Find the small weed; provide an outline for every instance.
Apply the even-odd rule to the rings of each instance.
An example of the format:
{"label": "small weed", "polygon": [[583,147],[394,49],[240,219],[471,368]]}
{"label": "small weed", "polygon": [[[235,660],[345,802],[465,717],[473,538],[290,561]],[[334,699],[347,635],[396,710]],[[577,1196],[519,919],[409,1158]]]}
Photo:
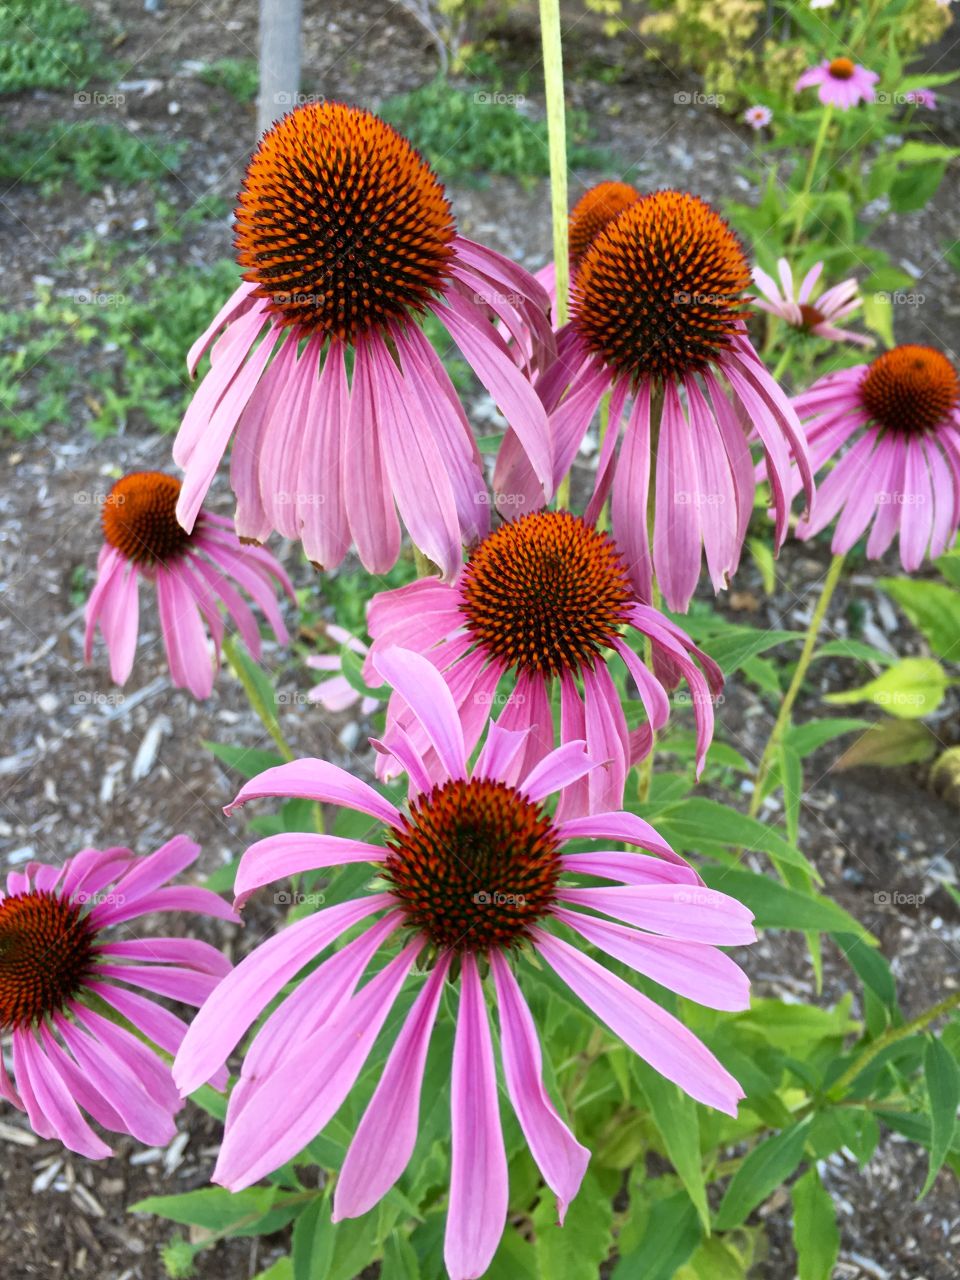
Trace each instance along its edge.
{"label": "small weed", "polygon": [[13,93],[31,89],[81,88],[93,75],[104,76],[105,70],[102,52],[89,15],[83,7],[68,0],[5,0],[0,6],[0,93]]}
{"label": "small weed", "polygon": [[250,102],[256,96],[259,85],[259,74],[257,62],[252,59],[230,58],[221,58],[211,63],[199,72],[199,78],[207,85],[224,90],[240,103]]}
{"label": "small weed", "polygon": [[25,183],[40,186],[45,193],[56,191],[67,178],[87,193],[99,191],[107,181],[126,188],[142,181],[165,177],[178,167],[185,144],[136,134],[117,123],[79,122],[74,124],[25,129],[5,134],[0,143],[0,180],[10,184]]}

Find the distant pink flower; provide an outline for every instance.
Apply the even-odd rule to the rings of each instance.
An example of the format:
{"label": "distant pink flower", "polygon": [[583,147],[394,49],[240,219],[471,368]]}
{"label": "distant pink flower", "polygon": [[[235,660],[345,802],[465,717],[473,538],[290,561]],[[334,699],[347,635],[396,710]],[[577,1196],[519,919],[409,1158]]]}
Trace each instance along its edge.
{"label": "distant pink flower", "polygon": [[199,1007],[232,967],[215,947],[201,941],[172,937],[133,936],[128,928],[119,940],[112,940],[108,929],[157,912],[195,913],[230,920],[240,919],[218,895],[200,887],[169,885],[168,881],[195,861],[200,846],[179,835],[145,858],[126,848],[85,849],[59,867],[33,862],[22,872],[10,872],[0,899],[0,1034],[12,1041],[12,1079],[0,1058],[0,1096],[26,1114],[32,1128],[42,1138],[57,1138],[69,1149],[94,1159],[110,1155],[110,1147],[94,1132],[83,1113],[111,1132],[128,1134],[150,1146],[167,1144],[177,1133],[173,1118],[182,1105],[167,1062],[152,1048],[175,1055],[188,1028],[181,1019],[141,991]]}
{"label": "distant pink flower", "polygon": [[793,402],[805,425],[813,467],[818,470],[836,457],[836,463],[819,486],[815,519],[798,524],[798,537],[810,538],[838,517],[832,544],[834,553],[847,552],[869,528],[866,552],[869,558],[882,557],[899,531],[900,560],[909,573],[918,569],[926,556],[938,557],[950,546],[960,525],[960,381],[953,366],[940,351],[926,346],[902,345],[885,352],[872,362],[825,376]]}
{"label": "distant pink flower", "polygon": [[746,109],[743,116],[744,122],[757,132],[770,124],[773,118],[773,111],[765,105],[756,104]]}
{"label": "distant pink flower", "polygon": [[[541,511],[502,525],[473,551],[459,578],[451,586],[427,579],[375,596],[368,607],[368,628],[373,639],[365,677],[376,680],[377,654],[395,645],[422,653],[442,673],[460,714],[468,753],[476,746],[489,715],[494,714],[500,727],[527,733],[522,765],[527,770],[555,747],[551,692],[559,687],[560,743],[586,738],[588,752],[605,766],[564,789],[558,812],[564,818],[621,807],[628,768],[650,750],[653,732],[663,727],[669,715],[668,687],[687,679],[696,715],[698,772],[713,734],[714,716],[711,693],[718,693],[724,681],[719,668],[658,610],[637,600],[621,553],[609,536],[569,512]],[[389,703],[385,748],[408,739],[424,759],[432,776],[444,766],[426,739],[413,711],[396,692]],[[646,722],[630,733],[612,672],[625,666],[646,711]],[[651,671],[628,641],[631,636],[652,642],[655,668]],[[401,768],[390,755],[381,755],[377,771],[386,778]],[[510,672],[514,682],[501,703],[497,684]]]}
{"label": "distant pink flower", "polygon": [[927,109],[933,110],[937,109],[937,100],[936,95],[932,90],[922,88],[910,91],[904,95],[907,102],[916,105],[922,106]]}
{"label": "distant pink flower", "polygon": [[[755,482],[748,438],[754,428],[772,469],[777,546],[786,535],[789,511],[783,495],[789,479],[788,449],[803,459],[803,436],[791,404],[750,345],[743,317],[750,272],[739,240],[712,207],[692,194],[666,190],[647,195],[628,206],[591,242],[574,278],[570,324],[558,334],[558,359],[536,384],[549,412],[554,436],[554,485],[569,472],[586,432],[605,394],[610,391],[608,425],[599,457],[595,492],[585,515],[595,522],[609,492],[613,535],[628,564],[634,588],[642,602],[651,602],[653,573],[670,609],[686,610],[700,577],[702,551],[714,590],[722,589],[736,570],[753,508]],[[509,431],[498,459],[499,486],[532,509],[538,505],[538,481]],[[648,508],[654,511],[652,542],[648,534]],[[658,422],[653,410],[662,392],[663,406]],[[808,500],[812,500],[812,476],[806,471]]]}
{"label": "distant pink flower", "polygon": [[[414,543],[450,578],[461,561],[461,544],[476,541],[490,526],[481,456],[457,394],[420,322],[429,314],[438,319],[508,420],[541,482],[541,502],[550,496],[551,444],[544,410],[526,376],[555,352],[545,293],[528,273],[499,254],[457,234],[444,188],[424,160],[394,129],[363,109],[325,102],[298,107],[264,134],[248,168],[238,199],[235,241],[245,280],[188,353],[191,373],[212,343],[211,366],[181,424],[172,455],[186,473],[177,518],[190,530],[232,435],[231,483],[237,498],[236,527],[239,536],[262,542],[272,530],[302,541],[307,558],[326,569],[337,566],[353,542],[364,565],[373,573],[390,570],[400,551],[400,515]],[[498,319],[516,339],[522,371],[494,326]]]}
{"label": "distant pink flower", "polygon": [[[310,702],[320,703],[327,711],[341,712],[359,704],[363,716],[370,716],[381,704],[379,699],[361,694],[343,675],[340,653],[307,656],[307,666],[313,669],[335,673],[316,684],[308,692]],[[345,629],[334,624],[327,624],[326,635],[338,645],[345,645],[362,659],[368,655],[368,647]]]}
{"label": "distant pink flower", "polygon": [[[189,1093],[219,1070],[258,1016],[292,979],[348,930],[367,921],[366,929],[312,970],[269,1015],[250,1044],[229,1102],[215,1180],[235,1191],[250,1185],[297,1155],[330,1121],[352,1089],[402,989],[412,982],[418,989],[336,1179],[333,1219],[361,1216],[378,1203],[404,1172],[416,1144],[425,1061],[439,1005],[450,983],[460,991],[451,1076],[452,1161],[444,1256],[451,1280],[482,1276],[500,1241],[507,1217],[508,1183],[496,1066],[481,969],[489,969],[496,998],[503,1083],[533,1157],[557,1199],[560,1220],[579,1187],[590,1156],[559,1115],[543,1083],[540,1044],[521,986],[529,957],[554,973],[599,1020],[658,1071],[702,1103],[734,1115],[743,1090],[708,1049],[666,1010],[570,942],[584,941],[659,984],[710,1007],[734,1011],[748,1007],[747,977],[718,947],[753,941],[752,913],[732,898],[708,889],[648,823],[628,812],[557,822],[543,802],[594,769],[582,742],[568,742],[525,773],[519,764],[527,734],[492,725],[472,771],[453,696],[430,661],[396,648],[377,657],[379,674],[403,696],[444,765],[444,780],[433,783],[411,742],[397,748],[411,781],[411,798],[403,811],[354,776],[321,760],[302,760],[267,771],[243,787],[228,811],[259,797],[295,796],[354,809],[385,826],[383,845],[327,835],[283,834],[260,840],[244,853],[236,879],[237,904],[276,879],[348,863],[372,863],[385,888],[326,908],[297,922],[249,954],[198,1012],[173,1066],[181,1091]],[[392,957],[358,989],[365,972],[386,943]],[[565,845],[599,840],[598,851],[569,853]],[[654,854],[607,851],[614,840]],[[610,881],[610,887],[576,887],[580,877]]]}
{"label": "distant pink flower", "polygon": [[239,588],[246,592],[262,610],[280,644],[289,639],[274,596],[278,585],[293,599],[293,589],[281,565],[265,549],[241,545],[228,520],[201,510],[191,534],[180,526],[175,515],[181,481],[161,472],[135,472],[118,479],[101,510],[105,541],[98,558],[98,577],[86,607],[85,662],[90,663],[95,631],[99,625],[108,649],[112,679],[124,685],[132,668],[139,630],[139,580],[150,581],[156,588],[162,636],[174,685],[186,688],[197,698],[207,698],[212,691],[214,671],[206,635],[212,636],[217,663],[225,627],[219,606],[224,606],[253,657],[259,661],[261,647],[259,627]]}
{"label": "distant pink flower", "polygon": [[870,337],[836,327],[835,323],[859,309],[863,305],[856,280],[851,278],[827,290],[813,303],[811,295],[823,268],[823,262],[818,262],[808,271],[796,293],[791,266],[785,258],[779,258],[777,263],[783,292],[782,296],[775,280],[760,268],[753,268],[753,280],[766,300],[756,299],[755,304],[758,308],[781,318],[794,327],[828,340],[846,341],[868,347],[875,345]]}
{"label": "distant pink flower", "polygon": [[798,79],[795,86],[797,92],[809,87],[818,86],[818,97],[823,104],[835,106],[842,110],[847,110],[861,102],[872,102],[875,97],[875,86],[880,78],[878,74],[854,63],[850,58],[839,57],[808,69]]}

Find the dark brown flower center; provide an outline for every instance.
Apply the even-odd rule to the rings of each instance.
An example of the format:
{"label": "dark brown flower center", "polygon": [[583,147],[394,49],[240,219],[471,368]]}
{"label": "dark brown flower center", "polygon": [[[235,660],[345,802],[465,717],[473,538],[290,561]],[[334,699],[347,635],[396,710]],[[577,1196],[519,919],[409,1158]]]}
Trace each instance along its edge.
{"label": "dark brown flower center", "polygon": [[839,57],[832,60],[828,69],[829,74],[832,78],[845,81],[851,79],[855,72],[855,64],[849,58],[843,57]]}
{"label": "dark brown flower center", "polygon": [[443,187],[423,158],[391,127],[365,110],[327,102],[298,107],[265,134],[250,162],[237,202],[235,239],[238,261],[284,323],[351,341],[360,332],[421,311],[448,278],[455,228]]}
{"label": "dark brown flower center", "polygon": [[182,554],[192,538],[177,522],[176,508],[181,486],[180,480],[161,472],[135,472],[122,477],[113,487],[102,508],[102,526],[105,540],[133,562],[146,565],[163,564]]}
{"label": "dark brown flower center", "polygon": [[389,835],[385,875],[405,911],[410,925],[424,933],[438,948],[477,952],[519,944],[528,934],[530,927],[550,909],[560,871],[559,843],[554,826],[545,810],[499,780],[451,780],[411,804],[409,817]]}
{"label": "dark brown flower center", "polygon": [[650,377],[677,378],[715,363],[730,343],[746,304],[740,295],[750,285],[750,274],[742,246],[727,224],[710,205],[696,197],[676,191],[661,191],[641,198],[627,208],[597,236],[581,261],[573,286],[572,322],[588,348],[619,372],[630,376],[635,383]]}
{"label": "dark brown flower center", "polygon": [[801,320],[800,324],[802,328],[809,331],[815,326],[822,323],[825,318],[821,312],[815,307],[809,304],[804,303],[799,305],[799,309],[801,314]]}
{"label": "dark brown flower center", "polygon": [[37,1024],[47,1016],[62,1009],[82,987],[92,967],[96,932],[82,914],[80,906],[49,892],[32,891],[5,898],[0,904],[0,1028],[9,1029]]}
{"label": "dark brown flower center", "polygon": [[860,385],[861,399],[872,418],[882,426],[892,431],[914,434],[935,430],[960,401],[960,381],[953,365],[940,351],[926,346],[906,344],[885,352],[870,364]]}
{"label": "dark brown flower center", "polygon": [[610,644],[626,619],[633,596],[622,557],[610,537],[569,512],[537,512],[501,526],[472,552],[461,582],[461,609],[468,629],[488,656],[518,669],[550,676],[592,668],[597,655]]}

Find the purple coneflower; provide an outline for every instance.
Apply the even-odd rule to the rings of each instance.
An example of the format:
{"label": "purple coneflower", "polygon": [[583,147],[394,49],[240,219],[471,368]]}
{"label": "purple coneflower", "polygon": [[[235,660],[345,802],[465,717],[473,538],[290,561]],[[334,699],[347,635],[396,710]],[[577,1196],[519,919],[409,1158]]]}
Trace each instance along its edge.
{"label": "purple coneflower", "polygon": [[111,937],[110,928],[156,912],[189,912],[230,920],[240,919],[219,896],[203,888],[166,883],[196,860],[200,846],[178,835],[148,857],[136,857],[129,848],[85,849],[59,867],[35,862],[7,875],[6,892],[0,891],[0,1034],[12,1041],[12,1078],[0,1058],[0,1096],[27,1114],[31,1126],[41,1138],[57,1138],[69,1149],[94,1159],[110,1155],[110,1148],[89,1125],[87,1115],[108,1131],[128,1134],[152,1146],[167,1144],[177,1131],[172,1117],[183,1106],[168,1064],[152,1046],[169,1055],[177,1053],[187,1028],[185,1022],[142,991],[199,1007],[232,967],[220,951],[203,941],[171,937]]}
{"label": "purple coneflower", "polygon": [[743,116],[743,121],[757,132],[770,124],[773,118],[773,112],[768,106],[757,104],[746,109]]}
{"label": "purple coneflower", "polygon": [[261,645],[258,624],[239,587],[261,608],[280,644],[289,640],[274,594],[278,585],[293,599],[293,587],[279,563],[265,549],[241,545],[228,520],[201,510],[189,534],[175,518],[181,481],[162,472],[134,472],[116,481],[102,508],[102,525],[105,542],[99,554],[97,580],[86,606],[85,662],[90,663],[95,631],[99,627],[107,645],[112,679],[124,685],[132,669],[139,628],[139,582],[141,578],[155,585],[163,640],[173,682],[201,699],[211,695],[214,671],[206,635],[212,636],[217,663],[224,632],[223,605],[255,660],[259,660]]}
{"label": "purple coneflower", "polygon": [[[704,200],[675,190],[646,195],[624,209],[593,241],[581,261],[573,285],[571,323],[558,334],[558,361],[537,383],[552,418],[556,485],[567,473],[603,395],[611,391],[608,426],[600,453],[596,489],[586,517],[595,520],[610,489],[612,528],[641,601],[651,602],[654,572],[669,608],[685,611],[699,580],[702,547],[713,587],[721,590],[737,566],[753,505],[755,481],[747,435],[755,427],[770,466],[778,546],[787,532],[790,448],[805,467],[803,436],[788,398],[766,370],[749,341],[742,315],[751,275],[740,242],[722,218]],[[538,483],[525,458],[508,436],[498,462],[519,500],[536,507]],[[655,497],[652,546],[648,530],[649,498]],[[627,422],[618,458],[617,446],[623,418]],[[812,497],[812,476],[806,472],[808,497]]]}
{"label": "purple coneflower", "polygon": [[[476,746],[489,714],[499,705],[498,682],[509,673],[515,677],[497,718],[499,726],[527,734],[521,762],[527,770],[555,747],[551,693],[559,687],[560,743],[585,738],[589,754],[605,765],[564,789],[558,812],[562,818],[621,807],[628,769],[652,746],[652,732],[663,727],[669,715],[669,701],[661,680],[673,688],[683,676],[689,684],[697,720],[697,766],[699,772],[712,737],[714,716],[711,698],[723,685],[721,670],[657,609],[639,602],[622,555],[610,536],[569,512],[543,511],[503,524],[475,548],[454,584],[422,580],[372,598],[367,622],[373,641],[366,674],[375,680],[377,654],[394,645],[420,652],[444,675],[461,718],[468,753]],[[419,727],[415,714],[396,693],[389,704],[385,746],[409,737],[433,774],[443,766]],[[620,667],[633,679],[648,721],[630,733],[613,671]],[[652,642],[655,669],[652,673],[628,642],[625,632]],[[378,767],[383,777],[400,768],[390,756],[381,756]]]}
{"label": "purple coneflower", "polygon": [[818,97],[822,104],[847,110],[862,102],[872,102],[875,97],[875,86],[880,78],[878,74],[855,63],[847,57],[838,57],[809,68],[798,79],[795,86],[797,92],[809,87],[818,86]]}
{"label": "purple coneflower", "polygon": [[424,159],[392,128],[365,110],[326,102],[299,107],[266,132],[249,164],[236,211],[236,247],[246,279],[188,354],[191,372],[214,339],[209,370],[188,410],[174,445],[174,459],[186,472],[177,518],[190,530],[232,434],[231,484],[237,497],[236,528],[240,536],[261,542],[272,530],[302,541],[308,558],[328,570],[340,563],[353,541],[366,568],[385,573],[396,561],[400,543],[399,512],[415,544],[450,577],[461,560],[461,545],[482,537],[490,523],[481,458],[457,394],[420,324],[428,313],[438,318],[503,413],[550,497],[551,445],[543,407],[494,325],[499,320],[538,366],[554,352],[545,293],[529,274],[500,255],[458,234],[443,187]]}
{"label": "purple coneflower", "polygon": [[836,554],[847,552],[870,527],[865,551],[870,559],[883,555],[899,531],[900,562],[909,573],[919,568],[925,556],[940,556],[952,542],[960,523],[960,380],[954,367],[938,349],[908,343],[883,353],[872,362],[825,376],[794,401],[808,437],[812,465],[817,471],[849,445],[820,484],[815,519],[801,522],[796,533],[806,539],[824,528],[839,515],[831,546]]}
{"label": "purple coneflower", "polygon": [[847,317],[863,305],[856,280],[851,278],[825,291],[813,302],[811,295],[823,269],[823,262],[816,263],[806,274],[796,292],[791,266],[784,257],[777,262],[782,294],[775,280],[759,267],[753,269],[753,280],[766,300],[754,300],[757,307],[784,320],[793,327],[827,340],[846,341],[869,347],[874,345],[872,339],[852,331],[836,327],[836,322]]}
{"label": "purple coneflower", "polygon": [[916,105],[922,106],[927,109],[933,110],[937,109],[937,99],[936,95],[932,90],[924,88],[909,91],[904,95],[907,102]]}
{"label": "purple coneflower", "polygon": [[[411,742],[397,748],[413,793],[404,812],[356,777],[322,760],[303,760],[269,770],[243,787],[230,809],[264,796],[299,796],[356,810],[382,825],[384,845],[325,835],[285,834],[258,841],[244,854],[236,880],[237,903],[277,878],[347,863],[370,862],[385,887],[304,918],[253,951],[221,985],[192,1024],[173,1069],[182,1091],[190,1092],[218,1070],[260,1013],[291,979],[354,925],[367,921],[365,930],[322,962],[271,1013],[252,1041],[228,1105],[224,1141],[213,1179],[234,1190],[248,1186],[295,1156],[333,1117],[353,1087],[403,987],[415,980],[419,988],[345,1157],[334,1195],[334,1218],[360,1216],[377,1203],[403,1173],[416,1143],[424,1066],[439,1005],[448,982],[460,991],[451,1073],[452,1168],[444,1256],[451,1280],[482,1276],[499,1244],[507,1215],[508,1183],[494,1052],[486,1006],[488,990],[498,1007],[503,1081],[531,1152],[557,1199],[560,1218],[578,1189],[590,1156],[558,1112],[542,1080],[540,1045],[520,984],[529,978],[528,958],[553,971],[602,1023],[660,1072],[704,1104],[734,1115],[743,1091],[712,1053],[673,1016],[581,949],[584,941],[654,981],[710,1007],[736,1011],[748,1005],[747,977],[719,947],[753,940],[752,914],[737,901],[704,887],[693,870],[639,817],[624,812],[557,822],[543,802],[594,769],[582,742],[565,744],[525,774],[519,766],[526,734],[492,725],[472,771],[453,697],[434,666],[420,655],[394,648],[377,658],[379,674],[402,694],[444,765],[443,781],[431,779]],[[388,939],[392,956],[359,988],[363,976]],[[600,841],[599,852],[564,852],[569,841]],[[649,850],[649,854],[607,851],[614,840]],[[580,886],[583,877],[611,882],[611,887]]]}

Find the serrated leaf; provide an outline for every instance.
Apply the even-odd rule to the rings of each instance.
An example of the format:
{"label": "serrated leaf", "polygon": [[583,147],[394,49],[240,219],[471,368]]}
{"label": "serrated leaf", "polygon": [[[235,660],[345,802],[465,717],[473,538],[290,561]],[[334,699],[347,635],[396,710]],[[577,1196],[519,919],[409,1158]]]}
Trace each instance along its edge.
{"label": "serrated leaf", "polygon": [[798,1261],[798,1280],[831,1280],[839,1251],[840,1237],[832,1199],[822,1184],[816,1166],[812,1165],[796,1182],[791,1189],[794,1211],[794,1239]]}
{"label": "serrated leaf", "polygon": [[724,1195],[715,1218],[715,1228],[720,1231],[728,1230],[741,1224],[755,1208],[791,1175],[801,1160],[812,1117],[808,1118],[762,1142],[750,1152],[734,1175]]}
{"label": "serrated leaf", "polygon": [[861,766],[890,767],[925,761],[935,755],[939,744],[928,727],[919,721],[885,719],[872,726],[838,758],[833,767],[839,771]]}
{"label": "serrated leaf", "polygon": [[947,676],[941,664],[933,659],[912,657],[903,659],[874,679],[855,689],[824,695],[824,701],[837,705],[868,701],[887,710],[893,716],[903,719],[916,719],[932,713],[940,705],[947,687]]}
{"label": "serrated leaf", "polygon": [[957,1123],[957,1112],[960,1105],[960,1066],[940,1039],[933,1037],[928,1041],[924,1056],[924,1074],[930,1117],[931,1135],[928,1173],[919,1198],[924,1197],[930,1189],[950,1149]]}

